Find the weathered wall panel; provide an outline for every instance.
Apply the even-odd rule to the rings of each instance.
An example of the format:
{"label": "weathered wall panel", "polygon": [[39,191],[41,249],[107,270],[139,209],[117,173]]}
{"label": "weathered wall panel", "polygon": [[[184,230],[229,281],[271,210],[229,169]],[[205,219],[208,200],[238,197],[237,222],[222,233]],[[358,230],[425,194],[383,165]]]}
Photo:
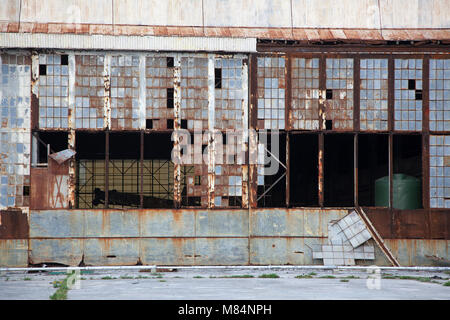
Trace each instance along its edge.
{"label": "weathered wall panel", "polygon": [[84,240],[80,239],[35,239],[31,238],[29,241],[29,247],[30,253],[28,263],[33,264],[48,263],[50,262],[63,264],[73,266],[77,266],[82,260]]}
{"label": "weathered wall panel", "polygon": [[196,219],[195,232],[198,237],[231,237],[235,236],[244,237],[248,237],[248,211],[240,210],[215,210],[213,211],[201,210],[196,211]]}
{"label": "weathered wall panel", "polygon": [[194,265],[195,244],[195,240],[191,238],[152,238],[150,239],[141,239],[141,260],[143,264],[179,265]]}
{"label": "weathered wall panel", "polygon": [[30,238],[70,238],[77,237],[81,238],[85,236],[84,225],[85,227],[84,218],[84,214],[78,212],[74,212],[66,210],[48,210],[36,211],[32,210],[30,213]]}
{"label": "weathered wall panel", "polygon": [[2,210],[0,213],[0,239],[27,239],[29,235],[29,230],[28,217],[27,213],[20,210]]}
{"label": "weathered wall panel", "polygon": [[0,242],[0,266],[5,267],[23,267],[28,265],[28,240],[24,239],[20,240],[10,239],[12,240],[5,240],[1,239]]}
{"label": "weathered wall panel", "polygon": [[158,210],[153,210],[140,213],[140,219],[141,237],[191,237],[195,236],[195,214],[193,211],[183,210],[166,210],[162,211]]}
{"label": "weathered wall panel", "polygon": [[449,247],[450,241],[446,240],[432,240],[410,239],[384,239],[385,243],[402,266],[429,265],[439,265],[427,256],[433,256],[442,258],[448,262],[449,256]]}
{"label": "weathered wall panel", "polygon": [[103,238],[101,239],[85,239],[84,241],[83,262],[88,265],[136,265],[139,259],[140,254],[139,251],[139,239],[119,239]]}
{"label": "weathered wall panel", "polygon": [[279,264],[280,261],[283,264],[290,264],[295,265],[300,264],[304,264],[304,256],[303,252],[305,251],[304,238],[259,238],[255,237],[250,239],[250,263],[257,265],[264,265]]}
{"label": "weathered wall panel", "polygon": [[244,265],[248,264],[248,259],[249,251],[247,238],[195,238],[195,252],[194,263],[198,265]]}

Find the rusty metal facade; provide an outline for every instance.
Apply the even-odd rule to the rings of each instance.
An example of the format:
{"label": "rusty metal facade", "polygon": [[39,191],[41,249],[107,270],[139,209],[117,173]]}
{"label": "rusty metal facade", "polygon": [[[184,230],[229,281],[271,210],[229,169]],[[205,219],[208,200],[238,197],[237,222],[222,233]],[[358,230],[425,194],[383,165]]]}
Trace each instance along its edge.
{"label": "rusty metal facade", "polygon": [[[395,54],[368,52],[329,53],[322,51],[304,53],[289,51],[273,53],[269,46],[256,55],[229,54],[78,52],[2,52],[2,104],[0,205],[9,214],[15,214],[13,208],[22,208],[19,222],[2,218],[0,248],[9,252],[0,264],[19,265],[49,262],[68,264],[134,264],[138,262],[164,264],[314,264],[309,247],[325,243],[328,222],[348,214],[347,208],[324,208],[324,135],[345,131],[355,136],[355,156],[358,149],[357,135],[361,133],[396,135],[418,133],[423,138],[422,155],[423,209],[404,211],[391,208],[367,208],[366,214],[401,264],[431,264],[426,256],[448,256],[449,200],[448,81],[448,52]],[[286,202],[275,209],[263,208],[257,200],[257,185],[269,186],[260,166],[238,162],[238,153],[231,159],[218,152],[220,146],[234,145],[226,133],[230,129],[248,129],[282,130],[286,144],[286,153],[279,169],[286,171],[286,180],[276,186],[286,191]],[[319,139],[318,180],[319,208],[291,208],[289,204],[289,136],[314,132]],[[69,133],[67,146],[76,152],[75,132],[105,132],[105,160],[70,160],[59,165],[51,159],[46,167],[31,167],[31,129],[46,132],[63,131]],[[171,133],[176,128],[192,133],[190,146],[193,164],[154,163],[158,159],[144,159],[144,135]],[[109,159],[114,134],[127,132],[139,134],[140,156],[135,159]],[[145,208],[145,198],[151,194],[149,187],[156,175],[153,165],[159,169],[157,180],[167,187],[166,198],[173,203],[169,209]],[[107,193],[112,190],[136,193],[141,199],[136,207],[115,205]],[[92,198],[85,198],[85,206],[75,199],[76,190],[91,194],[100,184],[106,193],[104,206],[92,207]],[[234,139],[244,152],[244,158],[265,153],[261,144],[250,136],[248,141],[237,135]],[[15,222],[30,232],[10,238]],[[183,138],[175,135],[170,142],[179,153]],[[132,176],[131,190],[124,186],[126,175]],[[35,74],[32,70],[32,56],[38,56]],[[202,159],[198,162],[193,158],[197,147]],[[23,239],[27,239],[27,254],[23,254]],[[17,253],[18,261],[8,257]],[[355,182],[358,173],[355,161]],[[359,205],[356,190],[355,206]],[[390,262],[377,260],[382,265]]]}

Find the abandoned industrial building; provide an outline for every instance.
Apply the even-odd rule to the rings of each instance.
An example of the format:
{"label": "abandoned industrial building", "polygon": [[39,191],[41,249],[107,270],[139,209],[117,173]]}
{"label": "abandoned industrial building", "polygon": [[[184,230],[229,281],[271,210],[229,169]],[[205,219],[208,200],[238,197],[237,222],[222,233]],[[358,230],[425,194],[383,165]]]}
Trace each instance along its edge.
{"label": "abandoned industrial building", "polygon": [[449,265],[450,219],[450,6],[447,0],[359,0],[333,1],[292,0],[288,1],[261,0],[115,1],[63,1],[3,0],[0,9],[0,267],[17,267],[51,265],[353,265],[436,266]]}

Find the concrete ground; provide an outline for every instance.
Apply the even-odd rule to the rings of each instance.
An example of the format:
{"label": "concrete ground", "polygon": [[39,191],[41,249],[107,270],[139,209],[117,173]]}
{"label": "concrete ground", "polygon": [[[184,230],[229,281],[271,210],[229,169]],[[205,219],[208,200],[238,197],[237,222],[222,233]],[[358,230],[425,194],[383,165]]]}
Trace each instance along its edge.
{"label": "concrete ground", "polygon": [[[450,281],[450,272],[381,271],[381,279],[368,279],[367,270],[316,269],[239,268],[227,269],[194,269],[165,269],[154,272],[150,270],[121,270],[83,271],[78,282],[68,293],[68,300],[142,300],[280,300],[360,300],[412,300],[416,299],[433,300],[450,300],[450,287],[443,284]],[[0,275],[0,300],[46,300],[57,290],[53,285],[54,281],[60,281],[66,278],[65,272],[51,272],[27,273],[23,271],[2,271]],[[270,274],[265,279],[260,276]]]}

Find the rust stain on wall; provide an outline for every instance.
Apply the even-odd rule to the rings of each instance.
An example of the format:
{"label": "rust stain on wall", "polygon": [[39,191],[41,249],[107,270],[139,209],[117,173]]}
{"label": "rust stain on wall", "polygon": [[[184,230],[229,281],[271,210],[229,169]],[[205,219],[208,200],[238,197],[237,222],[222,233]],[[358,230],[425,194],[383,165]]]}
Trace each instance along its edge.
{"label": "rust stain on wall", "polygon": [[29,227],[27,214],[22,212],[20,209],[9,209],[0,211],[0,239],[29,239]]}

